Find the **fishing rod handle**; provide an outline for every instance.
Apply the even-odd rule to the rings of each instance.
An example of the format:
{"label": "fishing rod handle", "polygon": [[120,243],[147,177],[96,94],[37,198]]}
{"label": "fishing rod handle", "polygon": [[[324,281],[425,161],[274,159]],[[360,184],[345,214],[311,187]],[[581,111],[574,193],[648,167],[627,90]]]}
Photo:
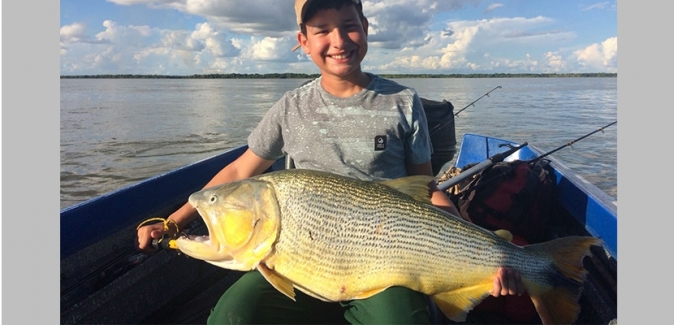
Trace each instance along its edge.
{"label": "fishing rod handle", "polygon": [[488,159],[484,161],[453,177],[448,179],[445,181],[437,185],[438,189],[444,191],[449,188],[453,186],[458,184],[464,180],[471,177],[476,174],[490,166],[493,163]]}
{"label": "fishing rod handle", "polygon": [[164,233],[161,238],[157,239],[157,238],[153,239],[151,244],[153,248],[161,250],[168,249],[177,249],[177,247],[175,243],[175,239],[174,239],[170,236],[168,234]]}
{"label": "fishing rod handle", "polygon": [[443,182],[437,185],[438,189],[443,191],[451,187],[472,176],[477,174],[483,170],[494,164],[502,161],[506,158],[519,150],[524,147],[529,143],[525,142],[519,146],[507,145],[511,148],[506,151],[499,153],[493,155],[485,160],[474,166]]}

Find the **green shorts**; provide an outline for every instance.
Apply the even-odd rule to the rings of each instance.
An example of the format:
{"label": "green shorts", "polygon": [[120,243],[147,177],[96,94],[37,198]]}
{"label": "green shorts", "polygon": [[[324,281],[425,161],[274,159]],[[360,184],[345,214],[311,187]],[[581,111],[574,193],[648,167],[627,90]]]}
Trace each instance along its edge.
{"label": "green shorts", "polygon": [[225,292],[212,310],[208,320],[208,324],[347,324],[429,324],[429,313],[425,296],[421,293],[402,287],[392,287],[370,298],[336,303],[320,301],[295,289],[296,301],[291,300],[277,290],[257,271],[246,273]]}

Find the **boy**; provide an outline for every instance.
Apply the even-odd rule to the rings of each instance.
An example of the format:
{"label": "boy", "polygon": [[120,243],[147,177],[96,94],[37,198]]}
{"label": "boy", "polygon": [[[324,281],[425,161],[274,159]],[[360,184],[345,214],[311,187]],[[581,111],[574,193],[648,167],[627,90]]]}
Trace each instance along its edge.
{"label": "boy", "polygon": [[[221,170],[204,188],[257,175],[271,166],[275,160],[285,155],[291,156],[297,168],[318,169],[367,180],[389,179],[418,174],[432,175],[430,159],[431,149],[426,120],[420,99],[414,90],[363,71],[360,65],[367,52],[368,20],[363,16],[361,0],[295,0],[295,9],[300,30],[297,35],[299,45],[321,71],[321,77],[285,94],[268,112],[248,138],[249,149],[239,158]],[[256,270],[246,273],[224,293],[208,319],[208,324],[237,323],[331,323],[340,322],[363,323],[429,323],[429,316],[424,295],[406,288],[392,287],[370,298],[338,303],[325,303],[297,291],[296,303],[274,289]],[[502,269],[495,280],[492,295],[524,293],[518,274]],[[138,248],[148,252],[151,239],[161,237],[163,224],[143,226],[138,232]],[[182,227],[197,216],[194,208],[187,203],[168,218]],[[458,212],[443,192],[434,187],[431,198],[433,204],[457,216]]]}

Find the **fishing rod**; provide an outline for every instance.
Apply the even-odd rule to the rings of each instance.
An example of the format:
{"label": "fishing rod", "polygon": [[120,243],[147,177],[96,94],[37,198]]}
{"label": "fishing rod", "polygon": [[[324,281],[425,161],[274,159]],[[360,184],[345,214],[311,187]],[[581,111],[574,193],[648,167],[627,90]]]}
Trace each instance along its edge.
{"label": "fishing rod", "polygon": [[501,162],[507,157],[529,144],[526,142],[518,146],[513,146],[509,144],[500,144],[499,147],[505,146],[509,146],[511,148],[504,152],[498,153],[488,158],[484,161],[478,164],[473,166],[468,169],[449,179],[437,185],[438,189],[443,191],[461,182],[467,178],[471,177],[476,174],[482,171],[496,163]]}
{"label": "fishing rod", "polygon": [[[459,113],[471,106],[475,106],[474,104],[478,101],[484,97],[489,97],[489,94],[497,89],[499,89],[503,87],[499,85],[467,105],[452,115],[454,117],[458,116]],[[435,126],[430,130],[429,131],[429,135],[432,135],[437,132],[442,128],[450,123],[454,123],[454,119],[450,117],[451,118],[447,118],[440,123]]]}
{"label": "fishing rod", "polygon": [[545,153],[533,159],[532,161],[540,160],[540,159],[560,150],[577,142],[593,134],[601,131],[603,134],[603,130],[612,125],[617,124],[617,120],[599,128],[596,130],[578,138],[567,143],[559,147]]}
{"label": "fishing rod", "polygon": [[[459,183],[465,179],[477,174],[496,163],[501,161],[528,144],[526,142],[518,146],[506,145],[510,147],[510,149],[504,152],[496,154],[488,158],[484,161],[471,167],[455,176],[437,185],[438,189],[443,190],[443,191]],[[617,123],[617,120],[598,129],[569,142],[559,147],[540,155],[537,157],[526,162],[529,163],[533,163],[549,155],[575,143],[593,134],[603,130],[608,127]],[[498,147],[505,146],[505,144],[503,144]],[[502,174],[505,174],[509,171],[507,171]]]}

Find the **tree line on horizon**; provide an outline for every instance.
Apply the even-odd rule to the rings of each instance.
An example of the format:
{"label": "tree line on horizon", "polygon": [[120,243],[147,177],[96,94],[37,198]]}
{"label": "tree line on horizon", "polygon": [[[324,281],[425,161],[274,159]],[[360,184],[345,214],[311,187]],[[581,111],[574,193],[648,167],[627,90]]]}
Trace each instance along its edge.
{"label": "tree line on horizon", "polygon": [[[158,75],[154,74],[148,75],[126,74],[109,74],[87,75],[61,75],[60,79],[76,79],[80,78],[87,79],[311,79],[319,77],[321,74],[289,73],[275,73],[261,74],[255,73],[251,74],[230,73],[226,74],[205,74],[183,75]],[[617,77],[617,73],[475,73],[471,74],[377,74],[385,78],[399,79],[406,78],[538,78],[561,77]]]}

